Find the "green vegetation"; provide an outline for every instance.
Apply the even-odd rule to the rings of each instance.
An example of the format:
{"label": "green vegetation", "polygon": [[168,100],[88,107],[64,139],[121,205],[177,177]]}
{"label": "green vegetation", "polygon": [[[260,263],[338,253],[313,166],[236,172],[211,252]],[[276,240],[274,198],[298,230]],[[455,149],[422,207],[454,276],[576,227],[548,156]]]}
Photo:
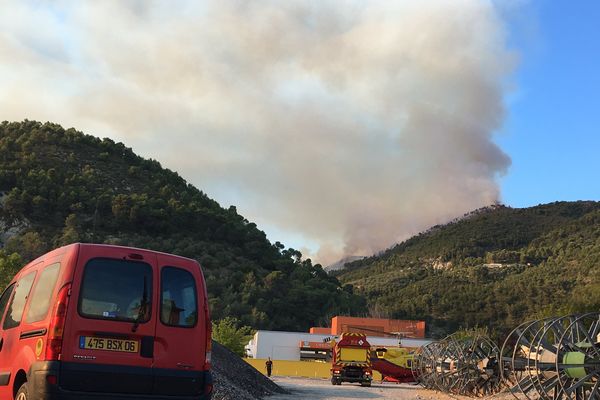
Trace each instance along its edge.
{"label": "green vegetation", "polygon": [[429,334],[438,337],[461,328],[487,327],[493,335],[501,336],[505,331],[528,319],[552,315],[600,310],[600,202],[560,202],[524,209],[515,209],[499,206],[482,209],[444,226],[437,226],[398,245],[379,255],[351,263],[347,269],[334,273],[342,282],[354,285],[355,291],[367,297],[371,314],[391,318],[424,319],[428,322]]}
{"label": "green vegetation", "polygon": [[208,287],[212,315],[215,321],[235,318],[234,328],[249,326],[255,329],[301,330],[326,323],[336,314],[427,320],[430,335],[441,336],[461,328],[487,327],[492,334],[500,334],[526,319],[549,315],[600,310],[600,202],[562,202],[521,209],[496,206],[476,211],[447,225],[434,227],[378,255],[350,263],[346,269],[331,276],[309,260],[303,260],[300,253],[279,243],[271,244],[256,226],[237,213],[235,207],[224,208],[170,170],[163,169],[157,161],[139,157],[123,144],[82,134],[74,129],[65,130],[56,124],[26,121],[0,124],[0,238],[4,247],[0,250],[0,284],[5,285],[22,265],[54,247],[78,241],[129,245],[173,253],[196,259],[203,265]]}
{"label": "green vegetation", "polygon": [[5,288],[16,273],[23,265],[21,257],[18,253],[14,253],[8,254],[4,250],[0,250],[0,284],[2,288]]}
{"label": "green vegetation", "polygon": [[327,275],[319,265],[313,265],[311,260],[302,260],[299,251],[286,248],[280,243],[271,244],[256,226],[237,213],[235,207],[224,208],[170,170],[162,168],[158,161],[141,158],[123,144],[83,134],[73,129],[64,129],[57,124],[25,121],[20,123],[3,122],[0,126],[0,230],[4,247],[0,254],[0,280],[5,284],[23,264],[55,247],[77,241],[126,245],[158,250],[197,259],[203,267],[208,288],[212,316],[216,320],[234,316],[240,324],[259,329],[304,330],[324,322],[334,314],[365,314],[365,299],[353,294],[351,286],[341,286],[336,278]]}
{"label": "green vegetation", "polygon": [[251,328],[247,326],[240,326],[239,321],[236,319],[231,317],[227,317],[212,324],[212,338],[216,341],[241,357],[245,356],[245,346],[252,337],[253,336],[253,332]]}

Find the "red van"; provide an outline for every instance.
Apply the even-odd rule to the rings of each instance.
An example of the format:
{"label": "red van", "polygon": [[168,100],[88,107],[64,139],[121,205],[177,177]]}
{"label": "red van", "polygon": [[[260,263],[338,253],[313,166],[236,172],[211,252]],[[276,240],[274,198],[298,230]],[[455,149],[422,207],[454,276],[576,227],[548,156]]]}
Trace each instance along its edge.
{"label": "red van", "polygon": [[18,273],[0,296],[0,399],[36,400],[47,399],[152,399],[156,400],[195,399],[211,399],[212,379],[210,374],[211,328],[205,283],[200,266],[196,261],[182,257],[146,250],[116,246],[91,244],[73,244],[52,251],[31,262]]}

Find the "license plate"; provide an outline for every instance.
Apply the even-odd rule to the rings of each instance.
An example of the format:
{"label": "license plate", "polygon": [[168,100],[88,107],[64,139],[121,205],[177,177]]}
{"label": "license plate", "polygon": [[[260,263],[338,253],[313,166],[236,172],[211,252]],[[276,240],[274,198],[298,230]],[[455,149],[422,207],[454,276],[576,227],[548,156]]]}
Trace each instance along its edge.
{"label": "license plate", "polygon": [[80,336],[79,347],[82,349],[101,350],[121,352],[138,353],[139,342],[134,340],[128,340],[96,337]]}

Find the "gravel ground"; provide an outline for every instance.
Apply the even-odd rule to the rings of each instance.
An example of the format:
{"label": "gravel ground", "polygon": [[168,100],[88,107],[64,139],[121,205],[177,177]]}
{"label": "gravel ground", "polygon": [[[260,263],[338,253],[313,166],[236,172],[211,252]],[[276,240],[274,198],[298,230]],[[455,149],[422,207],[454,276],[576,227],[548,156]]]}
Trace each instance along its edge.
{"label": "gravel ground", "polygon": [[[425,389],[417,385],[405,384],[381,383],[373,383],[371,387],[361,387],[357,384],[344,383],[340,386],[332,386],[329,380],[298,378],[276,377],[272,380],[283,388],[288,390],[291,394],[283,395],[272,395],[265,400],[298,400],[302,399],[319,400],[385,399],[406,400],[472,400],[471,398],[460,396],[453,396]],[[498,400],[508,400],[513,398],[510,394],[500,394],[489,399]]]}
{"label": "gravel ground", "polygon": [[256,400],[275,393],[286,393],[286,391],[273,382],[226,348],[218,343],[213,341],[212,354],[212,372],[214,384],[213,400]]}
{"label": "gravel ground", "polygon": [[[212,370],[214,382],[213,400],[309,400],[348,400],[365,399],[426,400],[472,400],[472,398],[460,396],[453,396],[425,389],[420,386],[411,384],[399,384],[374,382],[371,387],[362,387],[358,384],[344,383],[340,386],[333,386],[329,380],[319,379],[281,377],[268,378],[226,348],[213,341],[212,359],[213,363]],[[510,394],[503,393],[486,399],[490,400],[513,400]]]}

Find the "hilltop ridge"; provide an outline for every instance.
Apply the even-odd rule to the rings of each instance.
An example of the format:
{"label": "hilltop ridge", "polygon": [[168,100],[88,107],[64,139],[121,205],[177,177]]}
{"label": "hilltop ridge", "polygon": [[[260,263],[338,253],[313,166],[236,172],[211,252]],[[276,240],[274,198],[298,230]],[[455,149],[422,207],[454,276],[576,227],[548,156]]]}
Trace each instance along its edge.
{"label": "hilltop ridge", "polygon": [[56,124],[25,121],[0,123],[0,231],[3,248],[0,252],[0,283],[6,283],[24,263],[57,246],[74,242],[105,243],[143,247],[197,259],[204,268],[213,320],[230,316],[253,328],[303,330],[318,324],[332,314],[362,314],[366,312],[363,298],[353,294],[351,285],[341,286],[336,278],[327,275],[320,266],[301,258],[301,253],[278,242],[273,244],[268,241],[264,232],[237,212],[235,207],[224,208],[174,172],[163,168],[158,161],[140,157],[124,144],[84,134],[72,128],[66,129]]}
{"label": "hilltop ridge", "polygon": [[395,318],[424,318],[429,322],[431,334],[441,335],[461,327],[485,326],[496,332],[529,318],[572,312],[598,311],[600,305],[600,202],[588,201],[558,202],[527,208],[514,208],[498,205],[478,210],[444,225],[434,227],[399,244],[377,255],[346,264],[345,269],[331,273],[344,283],[353,284],[357,292],[367,297],[371,315]]}

